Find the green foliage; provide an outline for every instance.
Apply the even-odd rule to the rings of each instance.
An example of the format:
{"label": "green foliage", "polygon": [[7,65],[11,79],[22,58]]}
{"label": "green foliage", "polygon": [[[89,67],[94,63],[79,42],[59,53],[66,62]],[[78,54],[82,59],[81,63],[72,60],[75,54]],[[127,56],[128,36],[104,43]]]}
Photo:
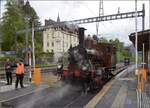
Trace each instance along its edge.
{"label": "green foliage", "polygon": [[[15,50],[17,53],[18,57],[26,58],[25,57],[25,33],[20,34],[16,34],[16,32],[18,32],[20,30],[26,29],[26,27],[31,28],[32,26],[31,22],[34,22],[34,26],[36,27],[41,25],[41,23],[37,20],[39,20],[39,16],[38,18],[37,14],[34,9],[30,6],[29,2],[25,2],[27,3],[24,5],[19,4],[15,1],[17,0],[7,0],[7,2],[5,6],[6,8],[6,10],[4,14],[2,19],[3,19],[1,24],[0,26],[2,41],[2,50],[4,51]],[[39,33],[35,32],[35,55],[38,57],[40,57],[40,55],[42,52],[42,33]],[[28,33],[29,43],[31,47],[32,44],[31,37],[31,33],[32,32]]]}
{"label": "green foliage", "polygon": [[102,37],[103,38],[100,38],[99,42],[102,43],[109,43],[109,42],[106,38]]}
{"label": "green foliage", "polygon": [[103,37],[104,38],[101,38],[99,42],[104,43],[109,43],[113,44],[116,48],[117,50],[117,54],[116,52],[118,62],[123,61],[125,57],[127,57],[131,59],[133,59],[133,58],[129,53],[127,49],[124,45],[124,43],[119,41],[119,39],[117,39],[117,38],[113,40],[114,39],[107,40],[107,39]]}
{"label": "green foliage", "polygon": [[9,57],[10,61],[15,61],[16,59],[16,57],[14,56],[8,56],[6,57],[0,57],[0,61],[3,62],[1,61],[6,61]]}
{"label": "green foliage", "polygon": [[41,23],[37,20],[39,20],[39,16],[38,18],[36,11],[35,12],[34,8],[31,7],[29,3],[30,2],[26,2],[26,4],[22,7],[23,9],[25,19],[26,17],[29,21],[29,25],[30,29],[32,26],[32,22],[34,22],[34,26],[36,27],[41,25]]}
{"label": "green foliage", "polygon": [[[16,34],[15,36],[16,31],[23,29],[24,29],[26,23],[25,22],[23,16],[22,18],[23,14],[22,15],[23,11],[21,7],[14,1],[10,0],[7,0],[6,7],[6,12],[4,13],[1,27],[2,39],[2,50],[6,51],[10,50],[14,50],[15,46],[14,42],[15,44]],[[18,35],[19,39],[18,37],[18,41],[22,42],[23,38],[24,37],[20,37],[20,35]]]}

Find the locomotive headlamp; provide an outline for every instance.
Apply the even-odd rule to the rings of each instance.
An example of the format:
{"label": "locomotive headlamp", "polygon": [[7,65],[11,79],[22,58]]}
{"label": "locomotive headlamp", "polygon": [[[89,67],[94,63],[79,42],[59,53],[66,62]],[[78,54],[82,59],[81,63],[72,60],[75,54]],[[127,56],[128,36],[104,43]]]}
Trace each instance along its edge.
{"label": "locomotive headlamp", "polygon": [[87,70],[87,67],[86,66],[82,66],[82,70],[85,71]]}
{"label": "locomotive headlamp", "polygon": [[60,69],[61,67],[61,65],[58,65],[57,68]]}

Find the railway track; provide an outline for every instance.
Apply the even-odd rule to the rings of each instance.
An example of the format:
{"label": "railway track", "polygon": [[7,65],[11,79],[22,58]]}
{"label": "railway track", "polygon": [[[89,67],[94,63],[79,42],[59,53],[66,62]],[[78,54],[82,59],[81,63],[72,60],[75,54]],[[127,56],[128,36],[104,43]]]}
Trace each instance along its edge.
{"label": "railway track", "polygon": [[[81,88],[69,87],[67,86],[69,85],[62,85],[61,87],[53,88],[48,88],[37,92],[33,92],[33,93],[25,95],[21,97],[18,97],[14,99],[2,102],[2,108],[26,108],[28,105],[28,108],[62,108],[82,108],[97,94],[93,94],[89,93],[85,95],[81,94]],[[117,70],[116,75],[118,74],[127,68],[128,67],[122,67]]]}
{"label": "railway track", "polygon": [[[51,68],[45,67],[47,68],[41,68],[41,73],[43,73],[54,72],[52,73],[56,72],[56,68]],[[4,72],[6,70],[2,69],[0,71],[3,71],[3,73],[0,73],[0,79],[4,79],[6,76]],[[15,70],[13,70],[12,75],[14,78],[15,76]],[[26,75],[30,72],[28,72],[26,70],[25,75]]]}

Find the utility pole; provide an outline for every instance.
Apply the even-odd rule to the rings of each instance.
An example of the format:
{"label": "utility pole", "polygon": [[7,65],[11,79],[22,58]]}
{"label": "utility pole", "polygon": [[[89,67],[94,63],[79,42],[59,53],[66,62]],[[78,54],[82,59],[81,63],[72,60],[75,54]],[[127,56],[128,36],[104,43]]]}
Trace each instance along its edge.
{"label": "utility pole", "polygon": [[[104,11],[103,4],[103,0],[100,0],[99,3],[99,17],[104,16]],[[96,22],[96,31],[97,37],[99,33],[98,34],[99,30],[98,32],[99,28],[99,22]]]}
{"label": "utility pole", "polygon": [[[148,58],[148,68],[150,69],[150,0],[149,1],[149,45]],[[149,70],[149,71],[150,71],[150,70]]]}
{"label": "utility pole", "polygon": [[0,1],[0,23],[1,21],[1,13],[2,15],[1,6],[1,0]]}
{"label": "utility pole", "polygon": [[142,31],[144,31],[145,27],[145,4],[142,4],[142,9],[143,13],[142,20]]}
{"label": "utility pole", "polygon": [[29,80],[31,83],[32,77],[32,62],[31,64],[32,60],[31,54],[32,50],[31,52],[31,47],[29,47],[28,52],[29,64]]}
{"label": "utility pole", "polygon": [[[1,16],[2,18],[1,13],[2,15],[1,6],[1,0],[0,1],[0,25],[1,23],[1,18],[2,20]],[[0,51],[1,51],[1,41],[2,41],[0,38]],[[1,34],[0,32],[0,37],[1,39]]]}
{"label": "utility pole", "polygon": [[28,44],[28,30],[27,32],[28,26],[28,19],[26,19],[27,24],[26,25],[25,40],[25,61],[27,65],[28,63],[28,47],[29,49]]}
{"label": "utility pole", "polygon": [[1,21],[1,13],[2,15],[1,6],[1,0],[0,1],[0,23]]}
{"label": "utility pole", "polygon": [[[137,74],[139,74],[138,69],[138,39],[137,26],[137,22],[138,24],[137,19],[137,0],[135,0],[135,42],[136,56],[135,60],[136,64],[135,62],[136,68],[135,73],[136,71],[138,82],[138,86],[140,83],[140,76]],[[142,106],[142,97],[141,90],[138,89],[137,94],[137,98],[138,102],[137,103],[138,108],[141,108]]]}
{"label": "utility pole", "polygon": [[137,46],[138,48],[137,42],[138,42],[137,29],[137,0],[135,0],[135,42],[136,56],[135,60],[136,64],[136,72],[138,68],[137,64],[138,60],[138,50]]}
{"label": "utility pole", "polygon": [[34,19],[32,19],[32,53],[33,65],[33,70],[35,70],[35,50],[34,37]]}
{"label": "utility pole", "polygon": [[143,66],[143,70],[145,67],[144,68],[145,64],[145,44],[143,42],[143,55],[142,53],[143,57],[143,62],[142,60],[143,64],[142,62]]}

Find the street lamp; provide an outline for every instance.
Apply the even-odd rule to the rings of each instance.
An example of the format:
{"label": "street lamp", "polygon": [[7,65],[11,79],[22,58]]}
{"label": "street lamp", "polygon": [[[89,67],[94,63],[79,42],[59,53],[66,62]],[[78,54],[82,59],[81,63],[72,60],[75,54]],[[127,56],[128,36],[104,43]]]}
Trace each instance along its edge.
{"label": "street lamp", "polygon": [[[1,0],[0,1],[0,25],[1,23],[1,19],[2,21],[1,14]],[[1,51],[1,41],[2,41],[0,38],[0,51]],[[1,39],[1,34],[0,32],[0,37]]]}
{"label": "street lamp", "polygon": [[28,23],[30,20],[30,18],[27,14],[25,17],[26,24],[27,22],[26,26],[25,39],[25,52],[26,50],[25,59],[27,65],[28,63],[28,47],[29,49],[28,42],[28,24],[30,23]]}
{"label": "street lamp", "polygon": [[[32,17],[31,21],[32,25],[32,54],[33,68],[34,73],[35,71],[35,50],[34,37],[34,19]],[[31,81],[32,76],[31,71],[32,67],[31,62],[31,48],[29,48],[29,65],[30,69],[29,74],[29,80]]]}
{"label": "street lamp", "polygon": [[33,64],[33,68],[35,71],[35,50],[34,37],[34,20],[30,21],[32,22],[32,54]]}
{"label": "street lamp", "polygon": [[[31,21],[32,25],[32,49],[33,50],[31,50],[31,46],[29,49],[28,44],[28,37],[27,24],[26,27],[26,59],[30,60],[29,61],[29,65],[30,69],[29,74],[29,79],[31,82],[32,76],[31,70],[33,66],[33,72],[35,69],[35,50],[34,37],[34,18],[32,18],[32,17],[27,15],[26,17],[25,17],[27,21]],[[33,65],[31,65],[31,58],[32,58],[33,63]],[[31,52],[32,51],[32,52],[32,57],[31,56]],[[29,59],[28,57],[29,55]]]}
{"label": "street lamp", "polygon": [[31,16],[27,15],[25,15],[25,20],[27,24],[26,25],[25,41],[25,52],[26,50],[25,59],[27,65],[29,62],[29,80],[31,83],[32,77],[32,70],[31,57],[31,53],[32,51],[30,46],[29,48],[28,41],[28,25],[30,20],[31,22]]}

